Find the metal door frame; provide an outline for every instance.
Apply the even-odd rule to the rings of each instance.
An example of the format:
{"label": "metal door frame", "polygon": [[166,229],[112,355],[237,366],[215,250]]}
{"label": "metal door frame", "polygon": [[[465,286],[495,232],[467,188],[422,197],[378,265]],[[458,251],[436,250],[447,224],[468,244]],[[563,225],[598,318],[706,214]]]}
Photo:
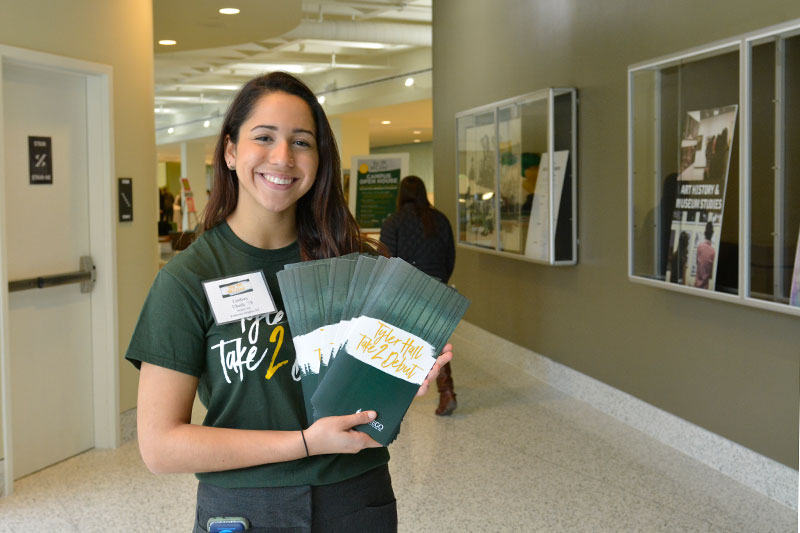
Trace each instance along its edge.
{"label": "metal door frame", "polygon": [[112,70],[110,66],[18,48],[0,45],[0,395],[2,399],[4,470],[4,496],[13,493],[13,456],[11,417],[11,387],[9,342],[7,245],[5,213],[6,209],[5,175],[2,65],[9,64],[81,75],[85,77],[87,90],[87,125],[90,241],[90,252],[97,268],[97,282],[91,294],[91,316],[92,342],[94,446],[100,448],[113,448],[120,445],[120,424],[118,328],[116,248],[116,222],[114,200],[113,113]]}

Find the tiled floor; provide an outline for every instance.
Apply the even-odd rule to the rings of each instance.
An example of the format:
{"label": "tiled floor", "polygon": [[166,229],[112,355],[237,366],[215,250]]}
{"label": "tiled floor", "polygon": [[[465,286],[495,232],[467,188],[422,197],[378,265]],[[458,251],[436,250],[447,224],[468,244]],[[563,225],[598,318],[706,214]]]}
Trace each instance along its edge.
{"label": "tiled floor", "polygon": [[[460,407],[451,418],[434,417],[435,393],[415,401],[403,425],[399,439],[392,446],[391,470],[399,503],[400,532],[492,532],[496,531],[553,532],[797,532],[797,512],[757,493],[504,363],[502,355],[484,352],[456,333],[457,360],[453,365]],[[93,450],[18,481],[13,496],[0,501],[0,532],[86,532],[191,531],[195,484],[193,475],[151,475],[141,463],[135,441],[129,441],[117,450]]]}

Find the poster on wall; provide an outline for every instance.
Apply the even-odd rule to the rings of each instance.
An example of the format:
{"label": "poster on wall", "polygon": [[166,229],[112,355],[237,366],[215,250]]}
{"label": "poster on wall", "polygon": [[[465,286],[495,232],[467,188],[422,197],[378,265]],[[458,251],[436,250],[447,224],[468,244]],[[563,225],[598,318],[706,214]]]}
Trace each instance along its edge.
{"label": "poster on wall", "polygon": [[378,232],[384,219],[395,211],[397,192],[400,180],[408,173],[409,153],[352,156],[351,171],[349,187],[349,207],[362,231],[369,232]]}
{"label": "poster on wall", "polygon": [[552,232],[548,232],[548,214],[550,210],[550,186],[548,177],[550,169],[549,154],[545,153],[541,154],[539,166],[539,176],[543,179],[537,179],[532,201],[529,224],[524,253],[526,257],[544,261],[550,261],[550,238],[555,235],[555,225],[558,219],[559,209],[569,154],[568,150],[554,152],[553,181],[552,185],[553,211],[550,215],[552,226]]}
{"label": "poster on wall", "polygon": [[711,290],[715,290],[715,283],[726,186],[728,177],[731,148],[733,142],[738,106],[731,105],[687,112],[682,125],[679,157],[679,170],[677,192],[670,228],[669,245],[670,254],[667,266],[666,279],[671,283]]}
{"label": "poster on wall", "polygon": [[494,123],[468,127],[465,132],[466,152],[466,168],[467,184],[465,201],[466,215],[466,223],[464,241],[470,243],[495,248],[497,241],[495,230],[495,209],[496,201],[495,197],[496,154],[495,149],[496,139]]}
{"label": "poster on wall", "polygon": [[510,117],[507,119],[498,121],[498,144],[500,155],[500,238],[501,250],[508,252],[523,253],[525,241],[525,231],[526,221],[522,221],[522,211],[529,194],[525,187],[525,177],[522,171],[522,120],[518,117]]}
{"label": "poster on wall", "polygon": [[798,240],[794,262],[793,274],[790,295],[790,305],[800,307],[800,232],[798,235]]}

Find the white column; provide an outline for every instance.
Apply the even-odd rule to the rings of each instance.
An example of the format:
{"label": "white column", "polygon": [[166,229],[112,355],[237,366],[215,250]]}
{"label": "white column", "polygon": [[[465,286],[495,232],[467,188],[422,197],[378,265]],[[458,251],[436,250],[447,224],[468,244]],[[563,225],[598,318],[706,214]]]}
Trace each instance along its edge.
{"label": "white column", "polygon": [[[205,150],[203,142],[185,142],[181,144],[181,178],[188,178],[193,195],[198,221],[202,220],[202,214],[207,202],[205,159]],[[193,218],[187,222],[189,215],[182,201],[182,212],[183,226],[184,230],[192,229],[196,223]]]}

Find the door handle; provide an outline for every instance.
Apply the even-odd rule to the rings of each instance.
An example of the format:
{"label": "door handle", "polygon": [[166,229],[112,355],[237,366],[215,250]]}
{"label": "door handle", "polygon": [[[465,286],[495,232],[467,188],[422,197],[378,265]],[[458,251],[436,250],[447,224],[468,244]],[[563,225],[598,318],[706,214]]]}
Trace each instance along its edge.
{"label": "door handle", "polygon": [[96,268],[90,255],[80,257],[79,271],[25,279],[13,281],[9,281],[8,286],[9,292],[14,292],[31,289],[40,288],[44,288],[74,283],[80,283],[80,287],[81,293],[88,293],[92,291],[96,280]]}

